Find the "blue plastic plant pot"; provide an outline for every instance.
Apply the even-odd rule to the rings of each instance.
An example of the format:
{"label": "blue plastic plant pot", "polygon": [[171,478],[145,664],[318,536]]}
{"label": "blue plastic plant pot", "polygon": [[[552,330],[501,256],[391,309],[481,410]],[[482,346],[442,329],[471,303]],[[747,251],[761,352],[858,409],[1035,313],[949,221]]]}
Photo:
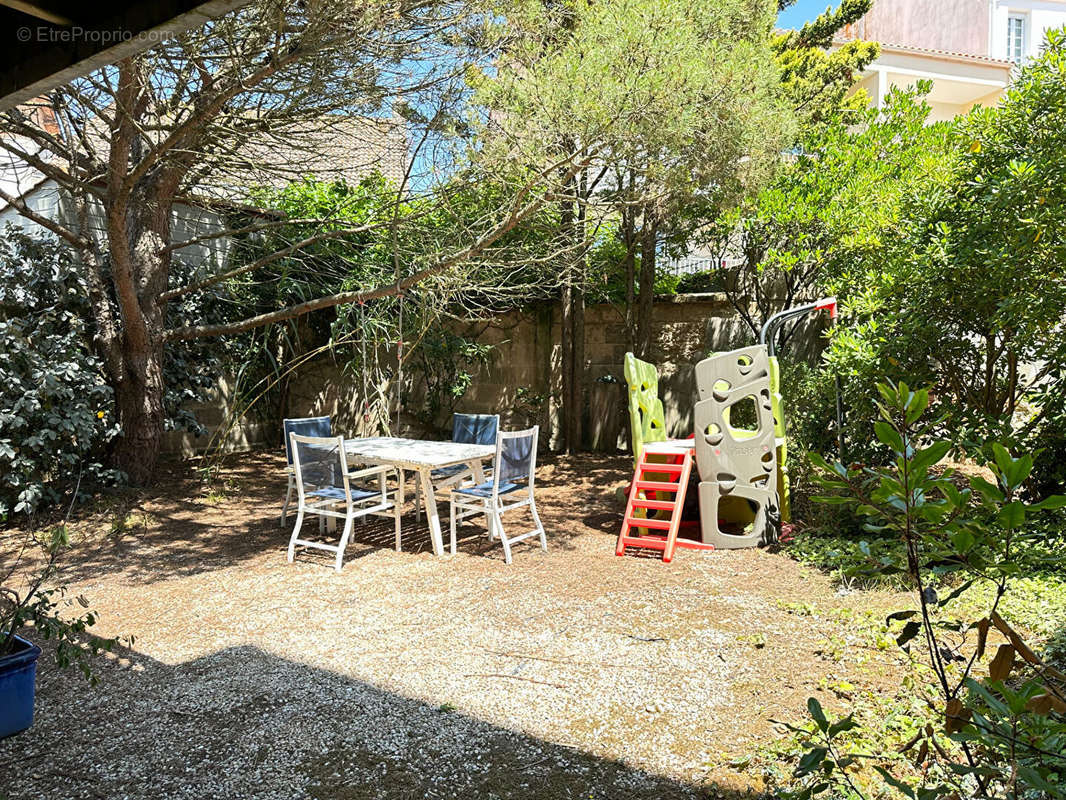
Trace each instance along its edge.
{"label": "blue plastic plant pot", "polygon": [[36,662],[41,653],[41,648],[16,635],[14,652],[0,658],[0,739],[28,729],[32,724],[34,707]]}

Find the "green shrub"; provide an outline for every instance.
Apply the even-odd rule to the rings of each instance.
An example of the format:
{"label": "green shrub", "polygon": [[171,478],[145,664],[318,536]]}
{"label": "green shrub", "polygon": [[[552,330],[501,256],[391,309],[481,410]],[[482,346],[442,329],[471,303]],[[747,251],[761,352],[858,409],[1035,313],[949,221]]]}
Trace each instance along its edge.
{"label": "green shrub", "polygon": [[103,467],[104,446],[116,432],[111,393],[102,378],[101,363],[92,350],[88,288],[66,248],[51,240],[37,240],[11,227],[0,238],[0,351],[5,355],[0,361],[0,521],[14,514],[30,514],[80,485],[115,481],[120,475]]}
{"label": "green shrub", "polygon": [[676,289],[679,294],[694,293],[711,293],[724,291],[725,279],[721,270],[707,270],[699,272],[688,273],[681,276]]}
{"label": "green shrub", "polygon": [[832,276],[829,287],[844,296],[844,324],[835,333],[826,356],[827,372],[841,374],[851,419],[849,458],[867,460],[876,457],[864,432],[877,417],[871,387],[879,376],[931,386],[934,415],[942,420],[936,432],[968,455],[978,455],[983,441],[1006,441],[1019,451],[1045,450],[1028,486],[1035,496],[1061,488],[1064,475],[1060,454],[1066,454],[1066,340],[1061,329],[1066,287],[1062,264],[1066,233],[1066,34],[1050,30],[1044,53],[1024,68],[998,108],[977,110],[951,125],[950,171],[935,183],[913,186],[904,197],[901,214],[882,238],[872,260]]}
{"label": "green shrub", "polygon": [[[1066,676],[1044,661],[1003,616],[1015,580],[1034,560],[1061,570],[1062,553],[1046,547],[1037,528],[1046,511],[1066,506],[1066,496],[1053,496],[1031,505],[1018,497],[1035,464],[1029,453],[1016,458],[998,443],[990,447],[994,458],[987,466],[995,482],[974,475],[962,489],[936,466],[950,450],[951,442],[935,439],[935,425],[922,419],[930,404],[929,390],[911,391],[906,384],[878,384],[881,400],[874,429],[878,444],[889,452],[885,467],[855,468],[814,458],[827,504],[850,506],[865,518],[867,531],[903,545],[892,549],[864,548],[867,564],[858,574],[906,577],[914,593],[912,605],[887,616],[897,641],[922,671],[928,715],[915,737],[899,750],[913,759],[918,773],[901,774],[899,759],[886,748],[871,757],[854,749],[858,722],[853,714],[833,722],[813,697],[808,704],[812,724],[794,729],[807,746],[795,769],[796,787],[790,797],[865,797],[855,778],[867,763],[883,777],[886,792],[913,800],[958,797],[1065,798],[1066,790]],[[977,603],[957,604],[972,590],[982,590]],[[950,587],[940,582],[946,576],[953,578]]]}

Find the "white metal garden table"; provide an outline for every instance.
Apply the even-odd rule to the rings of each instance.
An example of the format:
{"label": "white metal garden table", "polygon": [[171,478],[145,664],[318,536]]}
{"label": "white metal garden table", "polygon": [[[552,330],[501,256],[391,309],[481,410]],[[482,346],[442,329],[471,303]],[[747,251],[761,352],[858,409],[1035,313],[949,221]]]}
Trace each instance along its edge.
{"label": "white metal garden table", "polygon": [[[397,501],[401,506],[404,502],[404,471],[417,472],[425,502],[434,553],[439,556],[444,552],[441,527],[431,475],[434,470],[457,465],[467,465],[478,483],[484,480],[483,461],[495,456],[496,445],[488,445],[409,439],[394,437],[370,437],[345,440],[346,459],[351,463],[396,466],[400,471],[399,490]],[[400,535],[397,527],[396,549],[400,550]]]}

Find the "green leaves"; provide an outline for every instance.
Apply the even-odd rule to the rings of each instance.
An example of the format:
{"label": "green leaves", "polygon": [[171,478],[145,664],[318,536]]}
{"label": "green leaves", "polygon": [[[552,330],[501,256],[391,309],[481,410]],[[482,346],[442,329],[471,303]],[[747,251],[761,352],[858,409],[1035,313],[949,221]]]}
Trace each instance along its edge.
{"label": "green leaves", "polygon": [[1066,507],[1066,495],[1052,495],[1039,502],[1030,505],[1030,509],[1035,510],[1051,510],[1060,509]]}
{"label": "green leaves", "polygon": [[879,765],[875,765],[876,770],[888,785],[894,788],[906,797],[913,799],[917,797],[913,788],[904,783],[891,774],[887,769]]}
{"label": "green leaves", "polygon": [[857,724],[851,714],[834,722],[827,717],[819,701],[811,696],[807,702],[808,713],[813,721],[813,732],[810,727],[800,728],[789,725],[790,729],[801,735],[806,750],[799,758],[793,775],[798,779],[811,778],[803,789],[783,795],[794,800],[813,797],[848,785],[847,772],[858,762],[855,756],[841,753],[840,736],[857,728]]}
{"label": "green leaves", "polygon": [[896,643],[901,649],[908,650],[909,643],[921,630],[921,623],[912,620],[906,623],[902,631],[896,638]]}
{"label": "green leaves", "polygon": [[1000,509],[997,515],[997,521],[999,525],[1006,529],[1017,529],[1024,523],[1026,512],[1026,505],[1020,501],[1012,501]]}
{"label": "green leaves", "polygon": [[[905,405],[905,422],[909,425],[914,423],[924,414],[929,404],[929,389],[923,389],[918,391],[908,393],[907,399]],[[906,384],[901,384],[901,390],[906,391]]]}
{"label": "green leaves", "polygon": [[819,746],[813,748],[804,754],[800,759],[795,773],[797,777],[803,777],[820,769],[827,756],[828,750],[824,747]]}
{"label": "green leaves", "polygon": [[[707,197],[732,196],[754,176],[768,169],[791,139],[791,115],[779,96],[779,77],[769,44],[774,12],[772,1],[719,0],[711,5],[674,0],[607,0],[598,3],[568,4],[564,14],[550,5],[524,4],[503,12],[502,20],[515,44],[475,81],[475,103],[492,115],[492,129],[485,132],[478,165],[487,175],[511,173],[516,162],[546,165],[564,160],[575,150],[594,158],[604,167],[636,170],[648,195],[660,202],[699,202]],[[715,114],[706,113],[707,99],[714,97]]]}
{"label": "green leaves", "polygon": [[952,545],[959,554],[965,554],[976,544],[976,538],[970,530],[963,528],[949,533],[949,538]]}
{"label": "green leaves", "polygon": [[113,483],[120,476],[103,465],[106,444],[116,431],[110,390],[104,385],[103,364],[94,351],[88,284],[65,247],[51,240],[36,240],[12,226],[0,232],[0,368],[0,523],[14,515],[28,515],[70,493],[81,475],[83,483]]}
{"label": "green leaves", "polygon": [[982,496],[987,503],[1000,503],[1005,499],[1005,495],[1001,489],[980,476],[971,476],[969,482],[972,488]]}
{"label": "green leaves", "polygon": [[[933,467],[947,457],[952,447],[946,440],[917,445],[928,435],[921,416],[928,408],[928,392],[886,382],[877,386],[882,401],[874,428],[878,442],[892,450],[894,458],[888,465],[841,471],[819,459],[811,459],[821,470],[819,482],[837,493],[830,502],[845,502],[876,521],[878,530],[893,531],[903,543],[891,559],[868,560],[882,576],[893,569],[907,571],[915,587],[922,587],[918,608],[889,614],[885,624],[903,623],[896,636],[896,644],[910,653],[915,641],[924,640],[926,652],[913,656],[934,671],[944,704],[945,734],[954,741],[975,744],[966,760],[936,741],[939,734],[929,724],[910,744],[921,743],[916,759],[925,771],[943,776],[944,784],[909,786],[880,765],[876,767],[884,782],[904,796],[922,800],[960,793],[958,776],[980,776],[993,796],[1016,780],[1018,789],[1033,790],[1055,798],[1066,797],[1063,775],[1066,762],[1045,757],[1062,751],[1066,738],[1066,725],[1054,717],[1066,684],[1066,675],[1057,672],[1057,690],[1042,682],[1051,671],[993,607],[975,624],[948,615],[954,604],[976,586],[990,584],[997,605],[1023,571],[1018,550],[1030,542],[1030,514],[1066,507],[1066,498],[1056,495],[1031,505],[1020,498],[1020,491],[1035,467],[1031,453],[1015,457],[1000,443],[991,444],[992,463],[985,465],[996,477],[996,484],[978,475],[969,478],[969,489],[959,490],[949,473],[929,475]],[[800,765],[806,771],[822,768],[828,775],[842,769],[831,748],[834,729],[815,700],[808,709],[823,740],[820,749],[809,750]],[[1010,642],[997,645],[987,682],[974,680],[970,670],[983,655],[992,625]],[[963,636],[977,631],[976,657],[942,633]]]}
{"label": "green leaves", "polygon": [[827,731],[829,726],[828,722],[820,703],[815,697],[809,697],[807,703],[808,711],[821,731]]}
{"label": "green leaves", "polygon": [[878,421],[874,423],[874,430],[878,440],[883,444],[889,447],[897,453],[902,453],[905,449],[901,434],[890,424],[884,421]]}
{"label": "green leaves", "polygon": [[69,531],[66,525],[57,525],[52,528],[49,535],[47,546],[49,553],[56,553],[70,545]]}
{"label": "green leaves", "polygon": [[940,441],[933,444],[926,448],[916,451],[910,461],[910,469],[915,471],[922,470],[926,470],[943,459],[951,449],[951,443],[947,441]]}
{"label": "green leaves", "polygon": [[996,442],[991,445],[995,461],[994,470],[1007,493],[1012,493],[1020,488],[1031,472],[1033,467],[1033,459],[1031,455],[1026,454],[1014,459],[1000,443]]}

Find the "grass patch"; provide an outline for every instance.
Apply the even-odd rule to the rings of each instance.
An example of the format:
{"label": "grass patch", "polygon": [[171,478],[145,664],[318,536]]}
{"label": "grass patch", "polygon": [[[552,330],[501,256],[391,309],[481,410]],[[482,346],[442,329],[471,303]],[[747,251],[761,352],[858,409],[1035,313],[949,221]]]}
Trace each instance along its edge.
{"label": "grass patch", "polygon": [[871,557],[887,556],[900,561],[905,561],[902,542],[893,538],[854,534],[827,534],[822,532],[800,530],[782,551],[801,563],[832,575],[838,584],[848,589],[877,589],[900,590],[908,588],[908,581],[905,575],[879,575],[871,578],[854,576],[856,571],[870,564]]}
{"label": "grass patch", "polygon": [[[881,611],[862,607],[829,607],[809,602],[778,602],[778,607],[792,615],[805,618],[810,626],[823,634],[823,643],[817,652],[822,659],[838,665],[838,669],[819,680],[813,695],[835,707],[834,718],[853,713],[859,725],[840,739],[843,749],[851,753],[884,755],[897,751],[928,723],[932,715],[926,702],[921,669],[897,647]],[[758,748],[750,757],[751,768],[760,773],[768,786],[783,790],[793,785],[792,772],[807,749],[800,733],[782,730],[781,739]],[[859,771],[856,781],[869,797],[889,796],[883,778],[871,768]],[[895,772],[910,779],[916,779],[920,773],[902,754],[892,759]],[[902,675],[897,685],[888,690],[885,683],[887,672]],[[801,729],[813,730],[813,722],[798,724]]]}
{"label": "grass patch", "polygon": [[[1009,581],[1007,593],[1000,605],[1000,614],[1011,623],[1030,633],[1039,643],[1049,643],[1058,637],[1063,640],[1062,649],[1066,649],[1066,575],[1063,568],[1066,557],[1066,542],[1056,541],[1049,536],[1046,540],[1030,545],[1016,557],[1022,575]],[[891,557],[895,563],[904,563],[903,545],[898,539],[852,534],[828,534],[813,532],[799,532],[783,552],[799,562],[833,575],[839,585],[850,590],[876,589],[905,590],[909,588],[907,576],[901,574],[855,578],[854,573],[870,565],[872,559]],[[949,606],[948,610],[964,619],[977,619],[987,613],[994,595],[994,586],[988,582],[978,582]],[[950,575],[944,585],[951,588]]]}
{"label": "grass patch", "polygon": [[[849,664],[848,677],[838,677],[820,686],[824,697],[830,693],[847,703],[847,710],[854,713],[858,726],[841,740],[846,751],[854,753],[895,753],[926,724],[941,724],[924,699],[937,694],[929,685],[930,675],[919,654],[916,658],[897,657],[904,674],[897,688],[882,692],[857,689],[871,673],[864,666],[877,651],[900,652],[882,616],[852,609],[823,610],[810,603],[792,603],[784,607],[789,613],[807,617],[827,634],[820,656],[841,664]],[[1057,531],[1051,530],[1037,542],[1028,541],[1013,559],[1018,566],[1018,576],[1010,580],[998,611],[1008,622],[1023,632],[1049,663],[1063,668],[1066,663],[1066,542]],[[783,552],[801,563],[834,576],[841,587],[852,590],[879,589],[911,591],[906,575],[855,579],[855,573],[886,556],[894,563],[905,564],[902,541],[889,537],[876,537],[865,534],[827,534],[818,530],[799,532]],[[794,765],[804,750],[800,735],[792,734],[760,752],[757,758],[771,784],[790,785],[786,767]],[[943,609],[944,616],[974,622],[988,614],[996,588],[990,581],[979,581]],[[873,797],[886,789],[879,774],[862,770],[858,782]],[[920,773],[903,755],[893,759],[893,773],[910,782]],[[958,585],[955,575],[942,579],[941,594]]]}

